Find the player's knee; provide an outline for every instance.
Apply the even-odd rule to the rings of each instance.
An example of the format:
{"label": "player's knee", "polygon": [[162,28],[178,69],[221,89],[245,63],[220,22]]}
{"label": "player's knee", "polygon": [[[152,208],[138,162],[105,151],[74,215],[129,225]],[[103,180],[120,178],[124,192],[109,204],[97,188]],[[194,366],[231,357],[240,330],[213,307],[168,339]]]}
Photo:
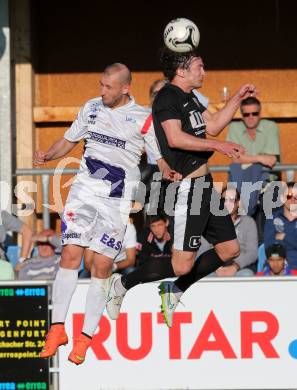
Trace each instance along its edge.
{"label": "player's knee", "polygon": [[79,267],[81,260],[81,255],[80,255],[66,247],[64,247],[62,252],[61,259],[61,266],[67,268],[73,269],[77,269]]}
{"label": "player's knee", "polygon": [[112,264],[95,265],[93,264],[91,268],[91,275],[94,277],[102,279],[108,278],[111,274],[112,268]]}

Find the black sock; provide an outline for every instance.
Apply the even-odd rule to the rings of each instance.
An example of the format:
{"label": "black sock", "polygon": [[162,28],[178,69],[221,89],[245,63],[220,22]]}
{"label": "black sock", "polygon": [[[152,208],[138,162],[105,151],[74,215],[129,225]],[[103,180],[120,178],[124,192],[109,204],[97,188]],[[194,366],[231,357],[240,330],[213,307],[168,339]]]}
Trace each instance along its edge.
{"label": "black sock", "polygon": [[175,282],[175,285],[183,292],[187,290],[192,284],[213,272],[225,263],[220,258],[215,250],[216,249],[211,249],[202,254],[196,261],[192,269],[188,274],[180,276]]}
{"label": "black sock", "polygon": [[123,285],[127,290],[141,283],[145,283],[159,280],[176,276],[173,269],[171,262],[171,258],[166,259],[150,259],[144,263],[134,271],[122,276],[121,281]]}

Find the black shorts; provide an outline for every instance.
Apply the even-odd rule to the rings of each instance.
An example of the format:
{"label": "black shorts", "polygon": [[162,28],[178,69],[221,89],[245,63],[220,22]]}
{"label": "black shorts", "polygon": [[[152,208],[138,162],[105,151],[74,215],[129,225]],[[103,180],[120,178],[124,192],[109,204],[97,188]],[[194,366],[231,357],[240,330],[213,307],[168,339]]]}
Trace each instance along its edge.
{"label": "black shorts", "polygon": [[214,245],[219,243],[236,239],[236,234],[233,222],[229,213],[223,206],[220,194],[214,189],[212,177],[209,173],[208,175],[193,179],[184,179],[180,184],[175,200],[173,223],[174,235],[174,249],[194,252],[198,250],[200,246],[201,235],[209,242]]}

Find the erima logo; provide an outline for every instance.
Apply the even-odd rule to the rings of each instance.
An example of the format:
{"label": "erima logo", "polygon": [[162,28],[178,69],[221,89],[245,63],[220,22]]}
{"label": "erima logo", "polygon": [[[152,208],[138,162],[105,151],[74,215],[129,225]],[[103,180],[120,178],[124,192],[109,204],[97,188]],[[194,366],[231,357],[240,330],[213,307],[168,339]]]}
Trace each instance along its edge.
{"label": "erima logo", "polygon": [[196,249],[197,247],[197,250],[200,246],[201,238],[201,236],[191,236],[189,242],[189,247],[192,248]]}

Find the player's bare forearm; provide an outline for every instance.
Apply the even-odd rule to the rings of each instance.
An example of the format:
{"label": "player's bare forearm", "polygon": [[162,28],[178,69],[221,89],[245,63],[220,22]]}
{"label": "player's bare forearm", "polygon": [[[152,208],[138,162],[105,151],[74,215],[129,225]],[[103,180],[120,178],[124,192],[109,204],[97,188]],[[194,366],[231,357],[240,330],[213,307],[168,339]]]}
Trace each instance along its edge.
{"label": "player's bare forearm", "polygon": [[190,134],[185,133],[181,128],[181,121],[173,119],[175,120],[169,120],[162,122],[162,126],[165,132],[168,143],[170,147],[175,148],[192,151],[216,151],[215,146],[218,141],[212,140],[199,138],[194,136]]}
{"label": "player's bare forearm", "polygon": [[162,122],[162,126],[165,132],[166,136],[169,146],[173,148],[177,148],[190,151],[217,151],[230,157],[235,157],[239,154],[245,154],[245,149],[241,146],[235,143],[196,137],[190,134],[185,133],[181,128],[181,121],[173,119],[175,120],[169,120]]}
{"label": "player's bare forearm", "polygon": [[220,134],[225,127],[229,124],[239,107],[242,100],[249,96],[255,96],[257,93],[255,86],[251,84],[245,84],[233,95],[222,109],[215,113],[210,113],[207,109],[202,115],[205,120],[207,124],[207,130],[206,128],[207,134],[212,136],[216,136]]}
{"label": "player's bare forearm", "polygon": [[46,153],[47,155],[46,160],[54,160],[60,158],[64,156],[68,153],[75,147],[77,143],[69,141],[64,138],[62,138],[55,143],[50,147]]}
{"label": "player's bare forearm", "polygon": [[218,136],[229,123],[238,109],[240,104],[240,100],[235,98],[235,97],[231,98],[225,106],[217,112],[212,114],[208,112],[203,114],[204,119],[206,120],[207,126],[206,130],[208,135],[214,136]]}
{"label": "player's bare forearm", "polygon": [[69,141],[64,138],[61,138],[56,142],[46,151],[37,151],[35,152],[33,161],[34,165],[41,165],[48,161],[54,160],[60,158],[64,156],[72,150],[77,143]]}

